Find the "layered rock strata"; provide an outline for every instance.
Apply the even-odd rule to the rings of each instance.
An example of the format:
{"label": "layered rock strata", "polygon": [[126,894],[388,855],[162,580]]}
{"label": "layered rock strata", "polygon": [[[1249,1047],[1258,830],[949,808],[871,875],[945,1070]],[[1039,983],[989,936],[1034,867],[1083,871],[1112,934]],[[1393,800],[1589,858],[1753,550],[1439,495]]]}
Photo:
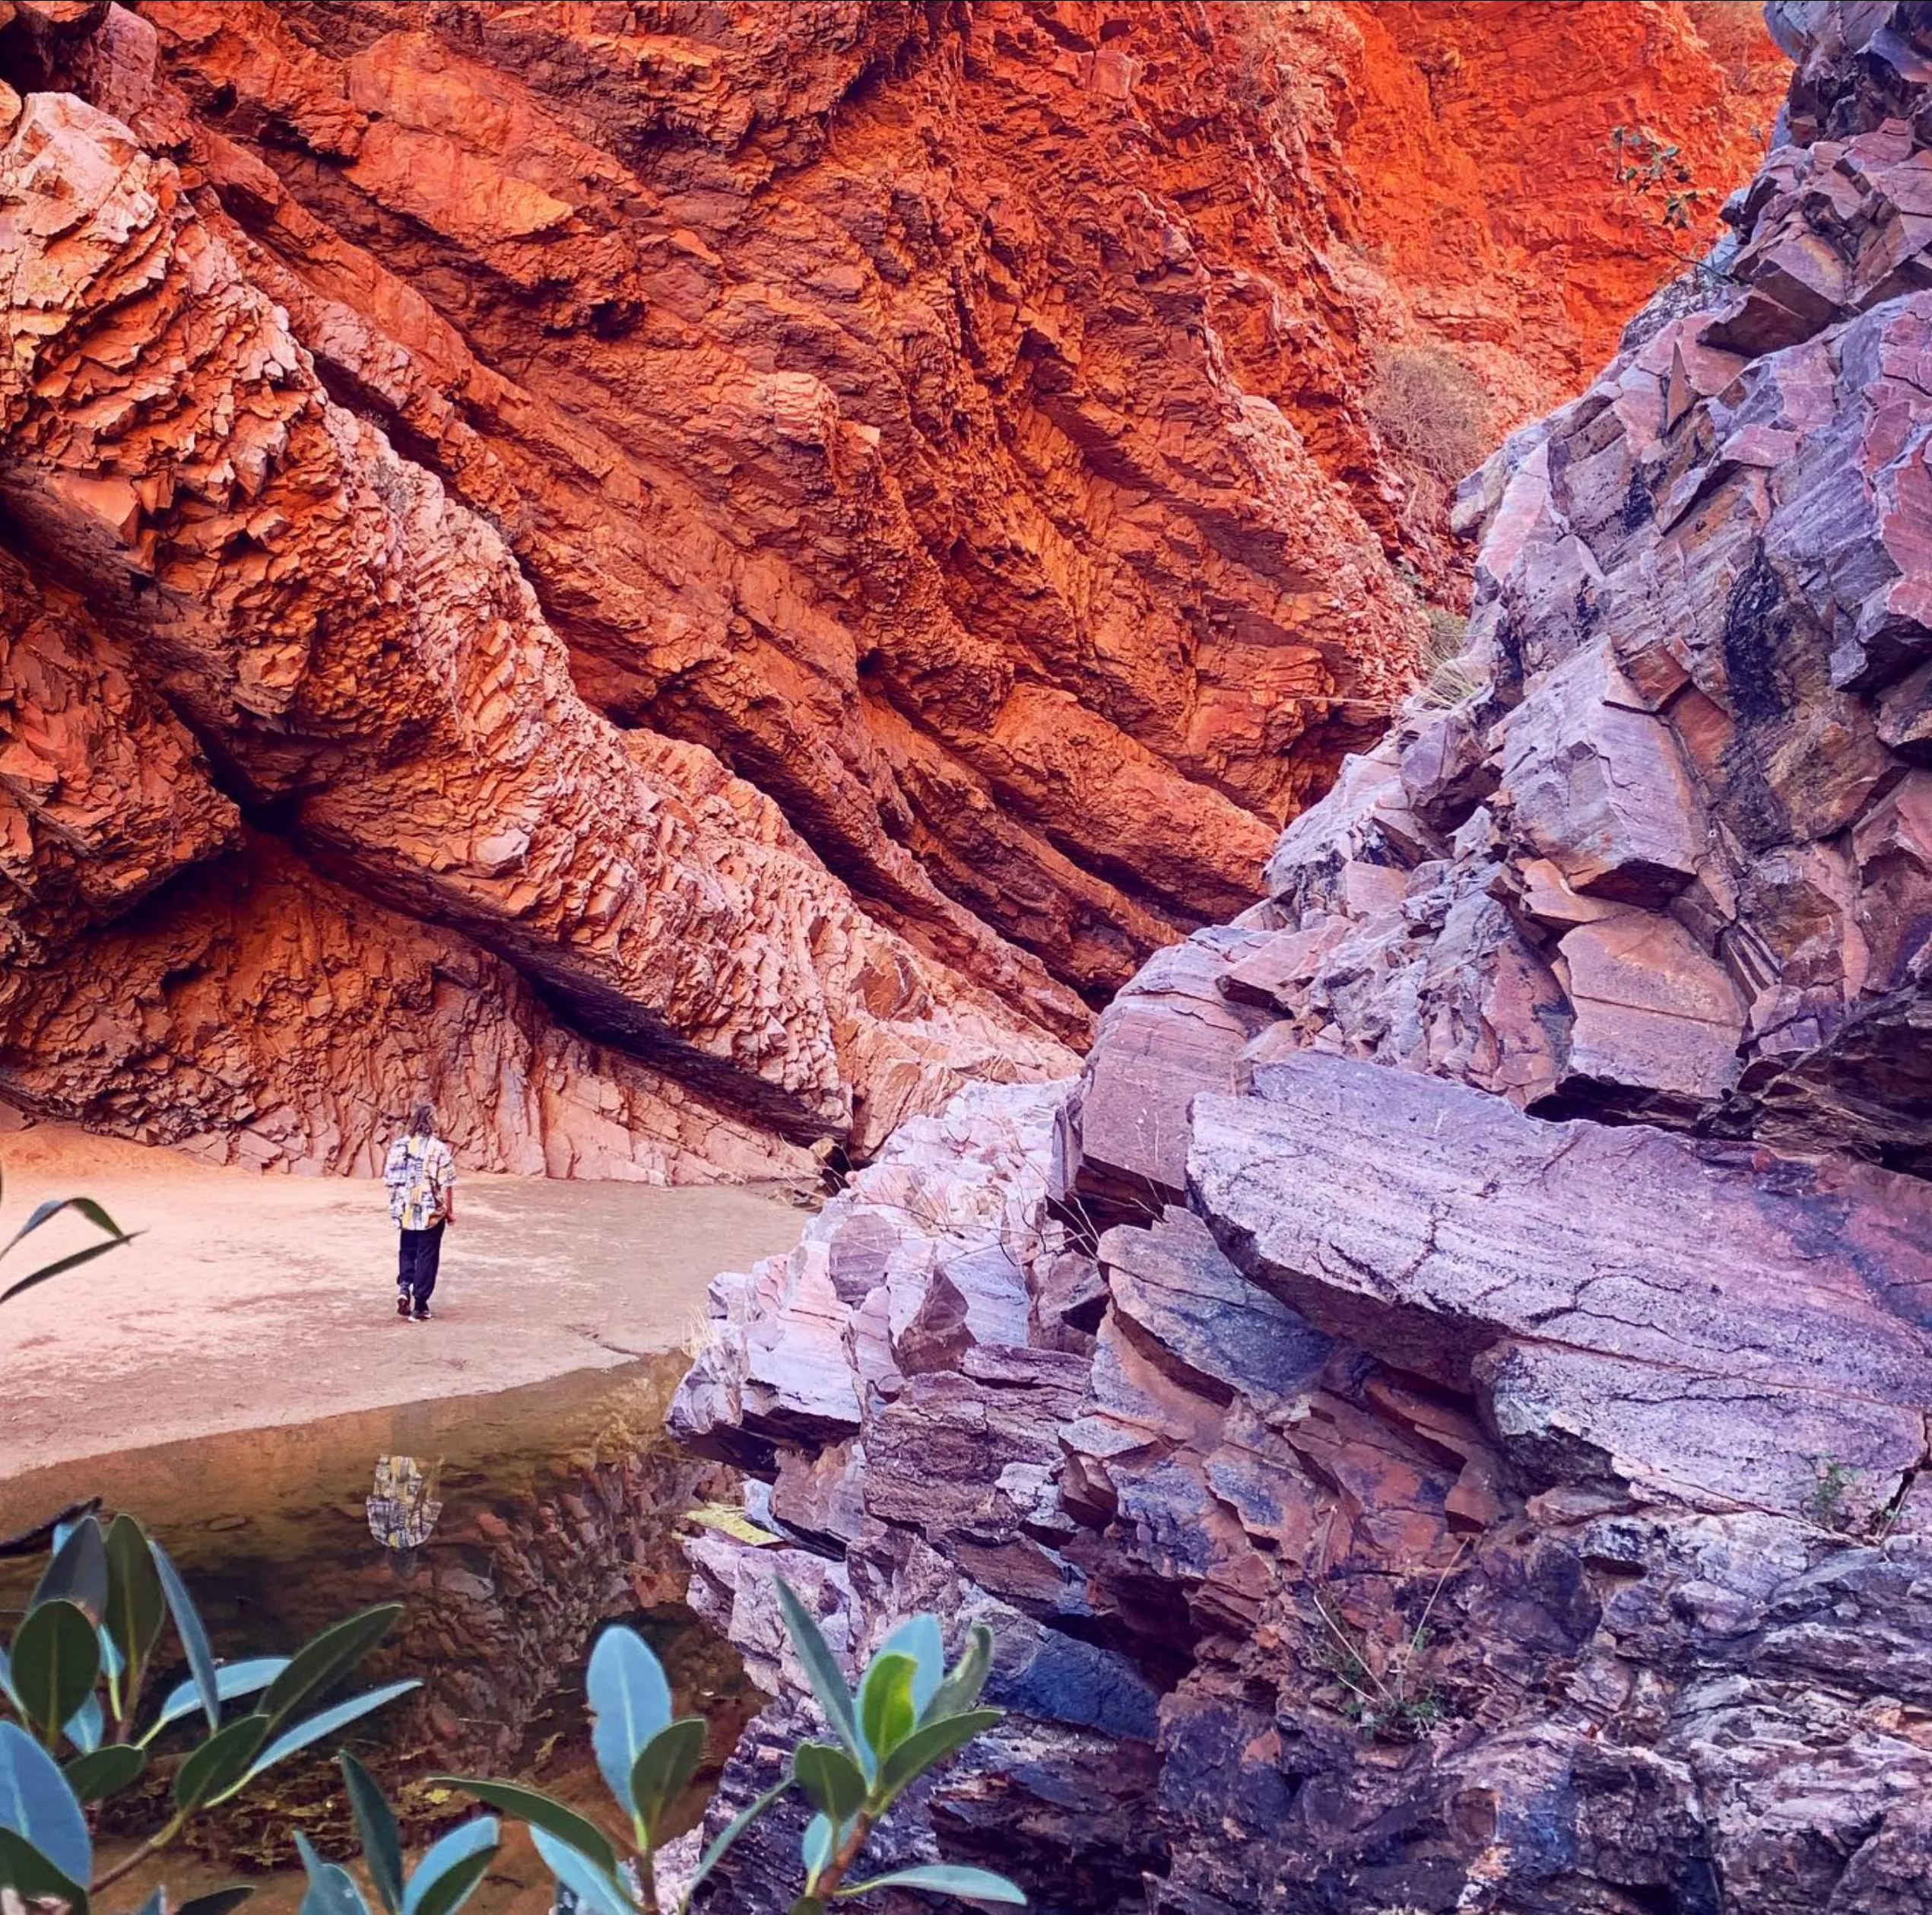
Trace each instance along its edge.
{"label": "layered rock strata", "polygon": [[[693,1604],[731,1633],[762,1687],[799,1694],[772,1599],[776,1573],[811,1596],[836,1645],[861,1654],[912,1608],[993,1623],[1002,1643],[992,1697],[1014,1713],[899,1835],[907,1855],[976,1859],[1017,1873],[1045,1910],[1849,1910],[1914,1905],[1932,1751],[1924,1715],[1932,1694],[1932,1519],[1922,1494],[1932,1344],[1920,1300],[1932,1275],[1932,1199],[1921,1181],[1858,1165],[1782,1165],[1653,1128],[1530,1119],[1496,1097],[1420,1075],[1302,1050],[1260,1070],[1242,1094],[1198,1094],[1185,1132],[1187,1201],[1093,1235],[1079,1204],[1048,1202],[1055,1089],[968,1093],[943,1118],[909,1125],[788,1258],[714,1291],[718,1338],[685,1383],[673,1427],[762,1475],[748,1506],[782,1540],[763,1549],[709,1534],[692,1545]],[[741,1749],[742,1792],[801,1720],[791,1703]],[[733,1882],[730,1906],[762,1910],[754,1871]]]}
{"label": "layered rock strata", "polygon": [[[1378,435],[1370,399],[1379,347],[1407,335],[1458,353],[1468,326],[1397,290],[1394,182],[1428,163],[1384,149],[1426,67],[1455,147],[1469,103],[1443,62],[1464,37],[1505,103],[1542,85],[1464,6],[1386,24],[1363,8],[632,5],[11,0],[0,11],[0,204],[9,351],[0,387],[6,996],[0,1004],[0,1088],[14,1103],[259,1162],[354,1167],[427,1074],[480,1162],[700,1171],[714,1122],[719,1167],[830,1134],[861,1152],[971,1075],[1023,1078],[1068,1069],[1097,1001],[1155,947],[1248,902],[1267,843],[1401,694],[1425,621],[1416,580],[1451,592],[1439,482]],[[1676,5],[1577,14],[1594,59],[1562,205],[1607,164],[1600,123],[1659,61],[1677,82],[1667,122],[1705,172],[1739,172],[1762,90]],[[1463,284],[1483,332],[1547,335],[1531,384],[1497,396],[1507,412],[1543,402],[1667,243],[1642,215],[1574,231],[1564,258],[1596,313],[1523,306],[1524,258],[1549,240],[1503,205]],[[432,969],[465,1008],[398,997],[393,1026],[342,1018],[338,951],[379,976]],[[91,1023],[76,988],[97,964],[139,1008]],[[302,937],[272,904],[306,869]]]}
{"label": "layered rock strata", "polygon": [[[1109,1008],[1083,1075],[1064,1086],[977,1091],[900,1135],[785,1258],[714,1288],[718,1335],[684,1383],[674,1419],[696,1446],[749,1467],[769,1549],[708,1537],[693,1550],[695,1598],[793,1692],[770,1596],[782,1570],[856,1654],[915,1606],[995,1623],[1006,1724],[922,1805],[903,1841],[1017,1873],[1046,1910],[1388,1912],[1843,1915],[1923,1907],[1932,1762],[1932,1201],[1925,1127],[1932,891],[1916,720],[1932,627],[1921,621],[1925,319],[1916,182],[1932,175],[1932,18],[1917,5],[1774,5],[1773,28],[1800,63],[1784,144],[1731,209],[1737,249],[1661,297],[1586,396],[1510,442],[1461,503],[1481,543],[1464,697],[1415,710],[1281,837],[1262,904],[1156,957]],[[741,1745],[735,1786],[749,1788],[772,1745],[767,1730]]]}

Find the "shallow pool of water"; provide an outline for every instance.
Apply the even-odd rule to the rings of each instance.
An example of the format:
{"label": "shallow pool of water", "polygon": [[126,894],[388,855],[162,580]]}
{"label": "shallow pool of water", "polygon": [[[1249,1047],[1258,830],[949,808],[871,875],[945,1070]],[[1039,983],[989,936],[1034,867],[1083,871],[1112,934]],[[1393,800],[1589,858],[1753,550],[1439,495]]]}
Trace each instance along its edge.
{"label": "shallow pool of water", "polygon": [[[597,1792],[583,1720],[582,1670],[600,1624],[622,1617],[639,1627],[665,1659],[680,1707],[703,1712],[712,1722],[709,1754],[720,1761],[759,1699],[734,1653],[684,1605],[686,1575],[676,1532],[706,1502],[731,1494],[729,1473],[675,1450],[662,1433],[670,1394],[686,1360],[678,1355],[511,1389],[84,1458],[0,1482],[0,1536],[96,1497],[140,1516],[173,1555],[205,1610],[218,1656],[285,1653],[322,1625],[367,1605],[401,1598],[406,1605],[389,1643],[364,1667],[368,1681],[420,1678],[417,1694],[376,1717],[360,1748],[419,1831],[449,1818],[462,1805],[429,1796],[420,1778],[439,1767],[540,1779],[567,1796]],[[337,1777],[326,1758],[279,1771],[274,1795],[204,1830],[200,1852],[246,1866],[284,1858],[300,1825],[328,1848],[347,1830]],[[44,1555],[0,1558],[0,1609],[23,1603]]]}

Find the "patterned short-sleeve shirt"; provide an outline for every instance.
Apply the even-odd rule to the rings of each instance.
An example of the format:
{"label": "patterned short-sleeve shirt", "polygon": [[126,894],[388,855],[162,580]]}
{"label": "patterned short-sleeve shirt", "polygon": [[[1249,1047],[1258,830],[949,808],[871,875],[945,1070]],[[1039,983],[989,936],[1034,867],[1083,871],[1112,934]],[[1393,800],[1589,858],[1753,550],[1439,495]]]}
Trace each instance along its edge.
{"label": "patterned short-sleeve shirt", "polygon": [[392,1144],[385,1164],[383,1179],[389,1191],[392,1219],[402,1230],[420,1230],[431,1227],[446,1218],[448,1197],[457,1183],[452,1156],[448,1145],[438,1138],[405,1135]]}

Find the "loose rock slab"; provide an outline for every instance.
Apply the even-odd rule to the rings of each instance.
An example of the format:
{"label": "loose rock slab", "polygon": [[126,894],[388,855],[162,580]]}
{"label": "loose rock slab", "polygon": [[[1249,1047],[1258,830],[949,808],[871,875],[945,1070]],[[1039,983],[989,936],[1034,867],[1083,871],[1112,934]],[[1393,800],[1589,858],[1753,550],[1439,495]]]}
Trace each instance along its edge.
{"label": "loose rock slab", "polygon": [[1235,1264],[1318,1326],[1447,1387],[1474,1390],[1499,1434],[1540,1469],[1561,1478],[1613,1473],[1694,1501],[1797,1511],[1815,1490],[1814,1459],[1828,1455],[1860,1473],[1864,1492],[1884,1503],[1925,1454],[1924,1404],[1932,1401],[1932,1344],[1917,1319],[1932,1286],[1932,1195],[1918,1181],[1855,1167],[1792,1166],[1776,1181],[1753,1173],[1747,1154],[1646,1127],[1543,1122],[1468,1088],[1317,1053],[1281,1057],[1258,1073],[1257,1097],[1197,1097],[1188,1169],[1191,1196]]}

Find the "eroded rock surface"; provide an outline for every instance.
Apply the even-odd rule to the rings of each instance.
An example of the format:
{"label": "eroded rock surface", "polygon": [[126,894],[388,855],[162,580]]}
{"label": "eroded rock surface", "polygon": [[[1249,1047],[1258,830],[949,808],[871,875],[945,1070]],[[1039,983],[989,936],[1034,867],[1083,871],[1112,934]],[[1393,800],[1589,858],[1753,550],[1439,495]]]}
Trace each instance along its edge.
{"label": "eroded rock surface", "polygon": [[[912,1608],[995,1623],[1003,1644],[992,1692],[1013,1716],[899,1836],[907,1856],[948,1855],[1014,1869],[1048,1910],[1287,1910],[1862,1908],[1914,1887],[1916,1802],[1932,1773],[1923,1713],[1932,1695],[1932,1523],[1924,1507],[1932,1198],[1921,1180],[1847,1163],[1788,1162],[1647,1126],[1541,1122],[1469,1088],[1305,1050],[1271,1064],[1245,1095],[1198,1095],[1186,1135],[1188,1200],[1095,1236],[1077,1196],[1051,1204],[1052,1125],[1067,1087],[971,1093],[903,1131],[788,1256],[714,1289],[715,1338],[684,1385],[672,1422],[689,1443],[759,1472],[748,1505],[785,1541],[763,1549],[709,1533],[692,1545],[693,1600],[744,1648],[766,1687],[797,1695],[770,1582],[782,1572],[820,1607],[834,1645],[860,1656]],[[740,1751],[744,1793],[803,1720],[791,1702]],[[730,1905],[765,1907],[747,1873]]]}
{"label": "eroded rock surface", "polygon": [[[1601,124],[1658,65],[1699,173],[1738,176],[1764,92],[1750,63],[1685,7],[1585,8],[1589,101],[1562,185],[1455,179],[1437,196],[1483,230],[1448,303],[1402,291],[1416,249],[1395,186],[1464,141],[1470,87],[1445,64],[1463,37],[1506,116],[1540,95],[1539,54],[1508,59],[1470,6],[1385,21],[1367,8],[817,5],[785,8],[158,0],[132,7],[14,0],[0,30],[0,258],[9,348],[1,380],[1,846],[11,880],[0,1086],[15,1104],[269,1163],[354,1166],[429,1070],[493,1162],[658,1164],[655,1145],[613,1149],[604,1122],[680,1135],[680,1174],[698,1173],[705,1110],[719,1113],[718,1163],[834,1135],[863,1151],[970,1075],[1023,1079],[1067,1071],[1099,999],[1177,933],[1242,908],[1274,830],[1376,731],[1409,678],[1427,592],[1455,594],[1441,483],[1377,429],[1376,355],[1401,339],[1462,357],[1511,418],[1553,399],[1668,255],[1648,215],[1567,224],[1575,310],[1524,304],[1525,261],[1549,243],[1516,202],[1579,205],[1606,164]],[[374,1023],[344,1024],[325,955],[248,911],[301,869],[379,974],[436,945],[462,980],[488,970],[487,1010],[406,1022],[398,1059]],[[519,1027],[562,1104],[496,1077],[449,1040],[477,1021]],[[144,1003],[141,1042],[87,1028],[71,991],[97,952]],[[165,1003],[185,944],[226,952],[188,1015]],[[1512,383],[1472,344],[1528,328],[1543,345]],[[1416,144],[1417,90],[1442,101],[1442,125]]]}
{"label": "eroded rock surface", "polygon": [[[1014,1872],[1050,1911],[1544,1915],[1832,1915],[1925,1907],[1924,1792],[1932,1777],[1931,1186],[1925,1091],[1932,919],[1914,703],[1932,633],[1922,622],[1926,307],[1910,208],[1932,151],[1932,16],[1918,5],[1774,5],[1799,71],[1784,144],[1731,208],[1737,249],[1663,295],[1591,392],[1511,443],[1464,491],[1461,516],[1482,538],[1463,697],[1418,707],[1281,836],[1261,904],[1158,955],[1109,1007],[1082,1076],[1062,1087],[981,1091],[901,1135],[784,1259],[714,1288],[716,1333],[673,1413],[689,1442],[755,1471],[749,1504],[782,1539],[766,1550],[708,1537],[692,1551],[696,1597],[795,1691],[769,1592],[782,1569],[856,1657],[914,1607],[996,1624],[1004,1726],[937,1787],[899,1840]],[[734,1786],[753,1786],[776,1721],[741,1745]]]}
{"label": "eroded rock surface", "polygon": [[[1458,510],[1483,538],[1461,702],[1411,715],[1286,833],[1268,867],[1271,902],[1242,922],[1266,936],[1234,989],[1286,1018],[1289,1042],[1462,1078],[1536,1110],[1639,1116],[1786,1145],[1845,1147],[1920,1174],[1932,1167],[1927,931],[1932,924],[1932,764],[1922,736],[1932,681],[1924,450],[1931,416],[1919,370],[1932,331],[1926,262],[1909,243],[1932,159],[1915,92],[1877,55],[1873,78],[1834,95],[1832,137],[1780,147],[1729,209],[1738,249],[1633,326],[1628,348],[1583,398],[1518,436],[1464,487]],[[1796,129],[1829,75],[1854,71],[1813,51],[1793,97]],[[1772,9],[1788,38],[1808,15]]]}

